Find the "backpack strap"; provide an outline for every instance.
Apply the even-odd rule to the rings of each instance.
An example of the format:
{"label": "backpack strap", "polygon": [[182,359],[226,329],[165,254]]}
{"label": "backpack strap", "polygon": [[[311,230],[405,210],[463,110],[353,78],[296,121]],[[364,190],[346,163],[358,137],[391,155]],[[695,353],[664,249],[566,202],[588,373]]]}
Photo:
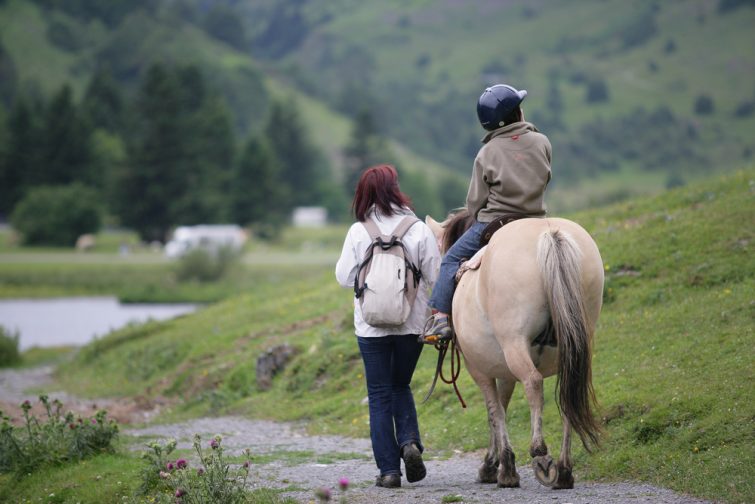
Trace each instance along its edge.
{"label": "backpack strap", "polygon": [[420,220],[416,216],[408,215],[401,220],[394,230],[392,234],[400,239],[404,236],[413,225]]}
{"label": "backpack strap", "polygon": [[372,218],[368,217],[362,223],[366,229],[368,233],[373,241],[377,238],[383,236],[379,229],[377,225]]}

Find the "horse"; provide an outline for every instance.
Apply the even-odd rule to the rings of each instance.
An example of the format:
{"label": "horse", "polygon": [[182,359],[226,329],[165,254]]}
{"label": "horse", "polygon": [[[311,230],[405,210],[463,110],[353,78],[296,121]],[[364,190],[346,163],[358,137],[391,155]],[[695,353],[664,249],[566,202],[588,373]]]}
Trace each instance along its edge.
{"label": "horse", "polygon": [[[573,488],[571,445],[572,430],[576,432],[588,452],[599,443],[601,429],[593,413],[597,404],[591,378],[592,340],[602,305],[604,278],[603,263],[597,246],[589,234],[575,222],[560,218],[523,218],[509,223],[494,233],[483,253],[479,268],[466,271],[457,284],[452,303],[452,323],[466,368],[482,392],[487,409],[490,434],[489,446],[478,472],[478,482],[495,483],[500,487],[519,487],[519,478],[506,427],[506,411],[517,381],[523,384],[530,409],[531,441],[529,450],[536,479],[543,485],[556,489]],[[556,374],[557,401],[563,425],[563,436],[560,455],[555,465],[549,452],[542,433],[543,379]],[[464,209],[452,214],[440,224],[428,216],[425,221],[433,231],[443,254],[474,221]]]}

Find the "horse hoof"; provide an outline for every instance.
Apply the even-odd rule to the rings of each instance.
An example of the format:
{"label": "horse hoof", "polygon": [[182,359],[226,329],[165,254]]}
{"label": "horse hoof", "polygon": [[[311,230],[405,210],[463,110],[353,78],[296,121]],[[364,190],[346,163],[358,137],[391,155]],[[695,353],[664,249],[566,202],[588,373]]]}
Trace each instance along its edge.
{"label": "horse hoof", "polygon": [[480,467],[478,471],[478,477],[477,482],[484,484],[490,484],[497,483],[497,474],[498,470],[497,463],[495,465],[484,462]]}
{"label": "horse hoof", "polygon": [[490,472],[485,472],[481,470],[478,474],[477,482],[483,484],[490,484],[497,483],[497,478],[496,471]]}
{"label": "horse hoof", "polygon": [[558,476],[556,465],[550,455],[546,455],[542,456],[534,457],[532,464],[533,471],[536,478],[541,484],[547,487],[552,487],[556,483]]}
{"label": "horse hoof", "polygon": [[497,486],[501,488],[516,488],[520,487],[520,479],[518,474],[514,473],[513,475],[509,475],[503,476],[498,478],[497,482]]}
{"label": "horse hoof", "polygon": [[559,463],[557,466],[558,475],[556,483],[551,487],[556,490],[565,489],[574,489],[574,481],[572,473],[571,468],[565,467]]}

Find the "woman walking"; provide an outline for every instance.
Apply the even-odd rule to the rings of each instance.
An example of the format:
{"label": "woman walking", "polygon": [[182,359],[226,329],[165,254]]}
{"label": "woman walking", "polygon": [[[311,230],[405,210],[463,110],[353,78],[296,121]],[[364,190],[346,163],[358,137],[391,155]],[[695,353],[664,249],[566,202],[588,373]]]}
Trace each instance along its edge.
{"label": "woman walking", "polygon": [[357,220],[348,231],[335,271],[337,281],[344,287],[355,287],[360,267],[372,251],[373,239],[369,229],[390,237],[399,229],[411,225],[400,238],[407,261],[416,268],[414,275],[418,280],[417,293],[405,322],[397,326],[371,325],[365,321],[360,300],[355,298],[354,311],[354,323],[357,340],[364,365],[369,404],[370,432],[374,457],[379,471],[375,486],[393,488],[401,486],[401,470],[400,463],[403,458],[408,483],[418,481],[425,477],[426,471],[422,458],[423,446],[421,442],[416,410],[410,383],[423,346],[418,340],[428,315],[428,292],[435,283],[440,262],[438,246],[431,230],[414,216],[409,197],[400,191],[396,169],[389,165],[377,165],[364,171],[358,182],[351,209]]}

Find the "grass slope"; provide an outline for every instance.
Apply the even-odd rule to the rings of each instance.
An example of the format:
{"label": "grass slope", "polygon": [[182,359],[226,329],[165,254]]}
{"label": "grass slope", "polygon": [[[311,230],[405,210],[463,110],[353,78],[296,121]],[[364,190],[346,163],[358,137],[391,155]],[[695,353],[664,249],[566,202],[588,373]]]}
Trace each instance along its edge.
{"label": "grass slope", "polygon": [[[606,302],[598,327],[593,377],[606,429],[603,447],[592,456],[576,447],[576,479],[638,479],[703,497],[732,502],[752,502],[755,498],[751,475],[755,406],[752,400],[753,325],[755,260],[752,254],[755,170],[751,167],[734,174],[644,199],[572,216],[592,233],[601,249],[607,273]],[[175,399],[164,420],[197,415],[233,413],[284,420],[319,420],[307,424],[320,431],[368,436],[367,410],[361,360],[351,330],[351,294],[335,285],[330,267],[312,268],[310,277],[288,277],[285,281],[263,280],[248,292],[177,320],[118,331],[82,349],[72,363],[60,367],[59,377],[68,390],[86,395],[163,395]],[[417,406],[429,455],[453,449],[475,450],[487,445],[486,415],[479,392],[464,371],[460,388],[470,407],[462,411],[451,388],[442,386],[426,404]],[[262,392],[255,385],[255,359],[270,346],[288,342],[301,352],[275,380],[271,390]],[[519,463],[528,461],[529,413],[521,388],[517,387],[507,420]],[[552,392],[553,379],[546,380],[545,438],[555,453],[560,442],[560,429]],[[418,398],[430,383],[436,352],[427,348],[414,378]]]}

